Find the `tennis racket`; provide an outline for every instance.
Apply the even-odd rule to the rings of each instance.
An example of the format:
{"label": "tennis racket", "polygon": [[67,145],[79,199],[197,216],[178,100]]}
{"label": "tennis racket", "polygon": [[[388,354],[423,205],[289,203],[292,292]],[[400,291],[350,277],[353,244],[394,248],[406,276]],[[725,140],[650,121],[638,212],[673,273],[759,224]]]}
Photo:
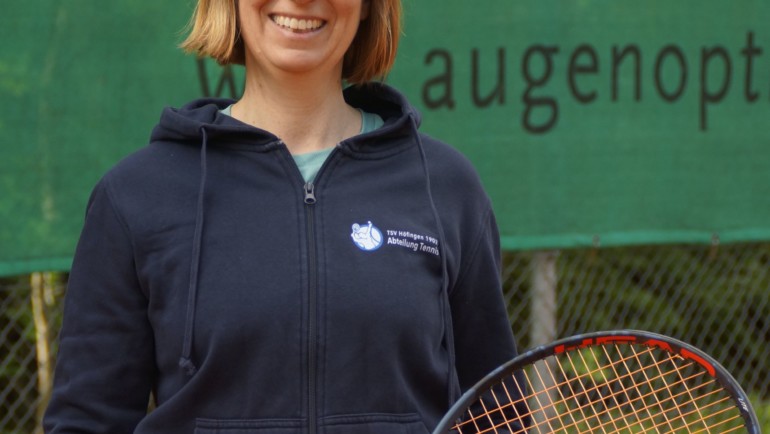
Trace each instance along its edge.
{"label": "tennis racket", "polygon": [[730,374],[714,359],[692,346],[669,337],[647,332],[622,330],[592,333],[567,338],[526,352],[492,372],[464,394],[448,412],[435,430],[433,434],[512,433],[740,433],[760,434],[757,418],[745,393]]}

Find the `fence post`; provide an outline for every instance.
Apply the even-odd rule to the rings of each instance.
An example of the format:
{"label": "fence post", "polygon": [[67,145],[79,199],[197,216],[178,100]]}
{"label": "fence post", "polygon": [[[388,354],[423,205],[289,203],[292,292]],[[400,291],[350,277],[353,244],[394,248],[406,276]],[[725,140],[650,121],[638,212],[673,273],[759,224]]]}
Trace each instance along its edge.
{"label": "fence post", "polygon": [[559,251],[545,251],[535,253],[532,262],[532,298],[531,302],[532,314],[531,342],[533,346],[546,344],[555,340],[557,336],[557,285],[556,262],[559,255]]}
{"label": "fence post", "polygon": [[51,338],[48,315],[49,309],[54,303],[53,273],[45,273],[37,272],[30,275],[30,298],[36,337],[37,380],[38,396],[36,415],[36,423],[35,434],[43,434],[42,419],[51,395],[53,370],[51,352]]}
{"label": "fence post", "polygon": [[[531,311],[532,324],[530,338],[532,346],[544,345],[555,340],[557,336],[557,274],[556,263],[559,255],[559,251],[543,251],[534,253],[531,268],[532,286]],[[557,399],[555,387],[551,379],[553,375],[532,375],[534,382],[531,386],[536,394],[535,402],[530,402],[530,408],[542,408],[543,412],[537,412],[539,420],[534,420],[538,432],[547,433],[557,428],[558,420],[553,404]],[[554,367],[547,364],[541,368],[553,371]]]}

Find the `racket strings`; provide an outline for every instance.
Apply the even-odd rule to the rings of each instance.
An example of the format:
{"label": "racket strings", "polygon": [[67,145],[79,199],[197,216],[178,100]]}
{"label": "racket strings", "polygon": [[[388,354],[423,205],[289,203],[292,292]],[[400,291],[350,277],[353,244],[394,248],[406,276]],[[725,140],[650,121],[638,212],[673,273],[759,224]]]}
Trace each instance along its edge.
{"label": "racket strings", "polygon": [[[572,382],[578,382],[582,391],[581,395],[587,403],[578,405],[581,413],[584,417],[581,421],[586,421],[594,418],[600,420],[602,415],[609,414],[614,407],[630,406],[636,401],[644,399],[648,395],[638,394],[637,398],[632,397],[626,385],[626,381],[641,373],[644,374],[644,368],[633,371],[627,367],[626,362],[639,354],[634,354],[628,357],[622,355],[619,359],[608,365],[600,367],[588,372],[584,375],[568,379]],[[587,366],[596,365],[598,358],[591,361],[586,360],[583,352],[578,352],[580,359],[579,363],[575,363],[569,353],[565,354],[572,370],[577,371],[579,366]],[[592,392],[598,393],[604,401],[614,401],[614,406],[604,405],[605,409],[601,412],[591,408],[597,404],[589,399]],[[592,378],[596,374],[601,375],[602,382],[592,387],[586,387],[582,380],[586,378]],[[616,422],[626,420],[616,419],[610,419],[598,427],[598,429],[611,422],[618,429]],[[614,379],[608,378],[605,370],[610,368],[614,371]],[[617,365],[626,365],[626,373],[622,374],[617,369]],[[593,413],[586,418],[583,408],[590,408]],[[566,428],[578,425],[578,421],[571,417],[574,423],[561,427]],[[563,368],[560,372],[563,378],[570,378]],[[601,389],[609,389],[612,393],[602,394]],[[619,395],[625,396],[625,401],[618,399]],[[574,410],[566,413],[571,416]],[[648,348],[645,352],[651,352]]]}
{"label": "racket strings", "polygon": [[643,432],[666,433],[729,433],[743,428],[740,412],[727,402],[732,400],[701,367],[676,355],[646,346],[640,351],[633,345],[602,346],[603,355],[595,349],[574,350],[540,361],[528,370],[518,371],[529,390],[526,394],[514,376],[502,381],[488,391],[453,428],[458,433],[480,433],[525,432],[521,427],[528,427],[526,432],[539,433],[622,433]]}
{"label": "racket strings", "polygon": [[[587,403],[582,405],[578,404],[577,408],[565,413],[572,419],[572,423],[564,425],[560,429],[566,429],[579,426],[579,421],[589,421],[594,418],[601,424],[590,429],[590,433],[599,430],[606,432],[605,425],[612,423],[615,429],[608,432],[622,432],[616,422],[626,422],[625,428],[631,428],[639,423],[628,424],[628,417],[609,418],[606,422],[601,423],[602,416],[609,415],[613,408],[606,406],[604,410],[592,413],[590,416],[586,416],[583,410],[590,407],[595,404]],[[655,395],[655,391],[650,391],[645,394],[639,393],[637,397],[631,398],[627,388],[623,387],[623,380],[644,371],[641,369],[636,371],[631,371],[625,375],[621,375],[616,372],[616,378],[612,380],[607,379],[606,375],[603,375],[605,385],[598,385],[591,388],[586,388],[583,386],[585,392],[591,392],[609,384],[613,382],[617,382],[621,385],[621,389],[607,395],[601,395],[606,400],[613,399],[617,407],[621,407],[623,403],[617,399],[617,395],[624,394],[627,400],[626,405],[632,405],[653,395],[658,404],[661,405],[678,397],[677,395],[672,395],[667,400],[662,401]],[[651,378],[647,376],[646,379],[652,381],[676,371],[669,371],[667,372],[660,372],[658,376]],[[688,378],[681,379],[678,383],[682,383],[702,375],[702,373],[698,373]],[[575,420],[572,416],[576,409],[580,412],[583,419]],[[549,428],[553,431],[554,427],[549,424]],[[704,387],[706,384],[702,384],[697,387]],[[686,393],[681,391],[680,395]],[[590,376],[590,374],[583,376],[586,377]],[[654,414],[648,417],[653,418]],[[550,422],[554,418],[547,420]],[[555,405],[559,405],[558,401]]]}
{"label": "racket strings", "polygon": [[[555,402],[548,405],[544,405],[540,402],[540,395],[548,395],[552,392],[555,391],[561,395],[562,403],[567,401],[568,398],[576,401],[576,405],[572,411],[578,410],[582,412],[583,408],[588,407],[590,403],[582,405],[579,403],[580,396],[572,390],[570,396],[564,396],[562,390],[563,386],[568,383],[563,382],[546,388],[534,394],[530,394],[530,397],[538,401],[539,406],[542,410],[555,409],[560,402]],[[507,404],[503,406],[498,406],[494,411],[503,410],[507,407],[514,407],[527,401],[527,397],[515,399],[511,399],[504,382],[499,383],[505,388],[508,399]],[[474,422],[480,418],[488,418],[490,415],[482,413],[466,419],[460,426],[465,424]],[[588,395],[593,392],[606,385],[599,384],[591,388],[583,388],[583,395]],[[523,372],[525,378],[531,391],[537,388],[531,380],[526,372]],[[577,377],[570,378],[570,381],[578,381],[582,378],[591,376],[593,372],[588,372]],[[622,380],[639,372],[640,370],[629,372],[629,373],[623,376],[619,376],[616,380]],[[552,372],[548,362],[543,364],[549,370],[550,378],[557,378]],[[516,384],[519,398],[526,395],[518,386],[514,379],[514,384]],[[539,375],[542,385],[544,381],[538,369],[532,369]],[[589,418],[584,412],[581,420],[585,420]],[[527,415],[523,415],[519,421],[523,421]],[[622,357],[617,363],[624,361]],[[491,389],[491,393],[494,393],[494,389]],[[566,413],[571,416],[572,412]],[[566,377],[563,371],[562,369],[562,374]],[[573,362],[573,370],[575,366]]]}
{"label": "racket strings", "polygon": [[[660,364],[653,364],[649,366],[657,369],[665,383],[669,398],[658,403],[659,412],[666,419],[665,423],[671,431],[681,420],[685,425],[678,427],[686,429],[688,433],[694,433],[691,428],[703,427],[697,431],[711,433],[713,429],[720,427],[719,432],[727,432],[721,429],[723,425],[741,417],[740,412],[734,411],[734,407],[719,404],[727,404],[731,399],[711,377],[691,387],[693,377],[701,377],[705,372],[693,363],[681,364],[681,357],[666,353],[668,357],[664,359],[678,372],[676,377],[684,380],[671,383],[666,382],[669,377],[660,372]],[[674,419],[669,419],[662,404],[672,401],[677,404],[686,393],[682,404],[672,407],[679,413]],[[712,420],[728,412],[732,412],[726,419],[718,419],[712,424]],[[664,426],[663,422],[653,426],[657,431]],[[675,388],[684,387],[683,392],[675,393]],[[689,377],[685,376],[694,369],[696,373]],[[715,411],[708,413],[714,406],[719,406]],[[641,360],[637,360],[640,366],[645,362]],[[689,412],[684,409],[690,407]],[[654,421],[654,417],[648,419]],[[709,390],[704,392],[704,388]],[[657,393],[653,395],[657,398]],[[620,348],[616,347],[617,352]]]}
{"label": "racket strings", "polygon": [[[562,401],[566,402],[567,399],[573,399],[577,401],[579,398],[578,394],[573,393],[566,398],[562,393],[561,389],[565,386],[564,382],[555,384],[534,394],[527,395],[520,387],[517,381],[512,377],[512,383],[516,385],[517,397],[519,397],[514,399],[510,394],[504,380],[498,384],[505,390],[508,399],[505,405],[499,406],[492,411],[504,410],[509,407],[515,408],[520,405],[525,404],[529,398],[539,401],[541,393],[547,395],[554,391],[562,395]],[[485,413],[472,415],[457,426],[473,423],[475,424],[478,419],[484,419],[491,416]],[[530,379],[527,371],[521,371],[527,382],[530,390],[534,390],[537,388]],[[591,371],[570,379],[571,381],[580,380],[581,377],[588,377],[592,375]],[[538,402],[540,409],[555,408],[557,403],[547,405],[543,405]],[[585,392],[590,392],[602,386],[598,385],[590,389],[583,390]],[[524,421],[526,417],[533,413],[529,413],[522,416],[520,421]],[[556,376],[550,371],[550,379],[556,379]],[[490,393],[495,394],[495,399],[497,399],[494,389],[490,389]],[[537,369],[533,369],[539,376],[541,372]],[[576,408],[581,410],[582,406],[578,403]],[[622,357],[621,359],[614,362],[617,363],[624,361]],[[636,372],[632,372],[627,375],[633,375]],[[583,419],[588,417],[583,413]],[[545,366],[550,366],[546,361]],[[478,401],[483,404],[483,400]],[[572,368],[575,369],[574,363]],[[627,358],[632,358],[632,355]],[[652,351],[651,349],[646,351]]]}
{"label": "racket strings", "polygon": [[[688,429],[688,433],[699,433],[706,432],[711,433],[713,429],[740,417],[740,415],[734,415],[727,419],[718,419],[715,423],[706,425],[703,423],[712,418],[717,417],[732,409],[729,408],[723,408],[723,409],[699,418],[694,419],[690,422],[685,422],[684,428]],[[728,396],[718,401],[713,402],[701,408],[682,414],[682,420],[686,421],[685,417],[694,415],[702,410],[706,409],[710,407],[724,402],[730,399]],[[694,425],[704,425],[703,427],[697,431],[691,431],[690,429]],[[654,425],[653,428],[657,428],[662,425]],[[721,430],[717,433],[722,433],[726,431]],[[741,428],[740,426],[736,428]]]}
{"label": "racket strings", "polygon": [[[641,385],[648,385],[653,383],[647,374],[647,370],[654,370],[657,375],[653,377],[655,380],[660,379],[663,384],[662,391],[668,392],[668,398],[661,401],[659,397],[660,393],[651,393],[654,400],[649,405],[645,405],[637,413],[647,413],[647,418],[640,420],[636,417],[637,421],[627,427],[639,425],[643,426],[643,421],[648,419],[653,421],[659,415],[663,416],[664,421],[661,426],[665,423],[669,429],[673,428],[672,422],[665,411],[654,413],[658,409],[663,410],[662,404],[674,399],[675,394],[671,393],[672,384],[668,381],[667,377],[670,372],[666,373],[662,372],[660,366],[672,361],[670,353],[662,360],[656,360],[651,364],[645,364],[646,360],[642,360],[641,354],[634,347],[630,347],[634,359],[637,364],[644,367],[641,372],[645,379],[640,383],[636,382],[632,383],[633,391],[641,395]],[[672,363],[675,372],[677,373],[676,378],[682,378],[681,373],[676,363]],[[606,347],[601,347],[609,361],[612,357]],[[687,381],[677,381],[676,383],[686,387],[688,383]],[[615,349],[618,354],[622,354],[621,349],[615,345]],[[623,367],[628,370],[628,364],[624,358]],[[611,364],[612,368],[615,369],[615,364]],[[623,418],[628,424],[628,418]],[[642,403],[646,402],[642,398]]]}

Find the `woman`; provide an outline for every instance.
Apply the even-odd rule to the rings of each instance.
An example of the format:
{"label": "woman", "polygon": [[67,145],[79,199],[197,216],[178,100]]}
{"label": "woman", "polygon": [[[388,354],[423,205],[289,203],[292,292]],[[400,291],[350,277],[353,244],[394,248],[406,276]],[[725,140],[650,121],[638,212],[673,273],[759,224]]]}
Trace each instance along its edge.
{"label": "woman", "polygon": [[[100,181],[93,193],[71,273],[53,397],[45,420],[49,433],[275,433],[384,434],[429,432],[459,393],[516,352],[501,295],[498,236],[490,204],[471,165],[453,149],[418,132],[419,116],[398,92],[373,80],[386,75],[394,60],[400,25],[400,0],[199,0],[185,49],[227,63],[245,63],[247,84],[241,100],[198,100],[180,109],[165,109],[148,146],[122,161]],[[147,415],[147,400],[152,391],[157,408]]]}

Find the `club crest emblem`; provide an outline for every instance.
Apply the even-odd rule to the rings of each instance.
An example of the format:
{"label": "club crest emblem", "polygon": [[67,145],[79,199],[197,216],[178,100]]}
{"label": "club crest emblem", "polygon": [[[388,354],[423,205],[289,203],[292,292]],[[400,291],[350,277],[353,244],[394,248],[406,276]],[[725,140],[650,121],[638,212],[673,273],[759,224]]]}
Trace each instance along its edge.
{"label": "club crest emblem", "polygon": [[355,245],[360,249],[366,251],[373,251],[378,249],[383,243],[383,236],[381,231],[377,227],[373,226],[372,222],[368,221],[366,225],[360,225],[356,223],[352,225],[351,237]]}

